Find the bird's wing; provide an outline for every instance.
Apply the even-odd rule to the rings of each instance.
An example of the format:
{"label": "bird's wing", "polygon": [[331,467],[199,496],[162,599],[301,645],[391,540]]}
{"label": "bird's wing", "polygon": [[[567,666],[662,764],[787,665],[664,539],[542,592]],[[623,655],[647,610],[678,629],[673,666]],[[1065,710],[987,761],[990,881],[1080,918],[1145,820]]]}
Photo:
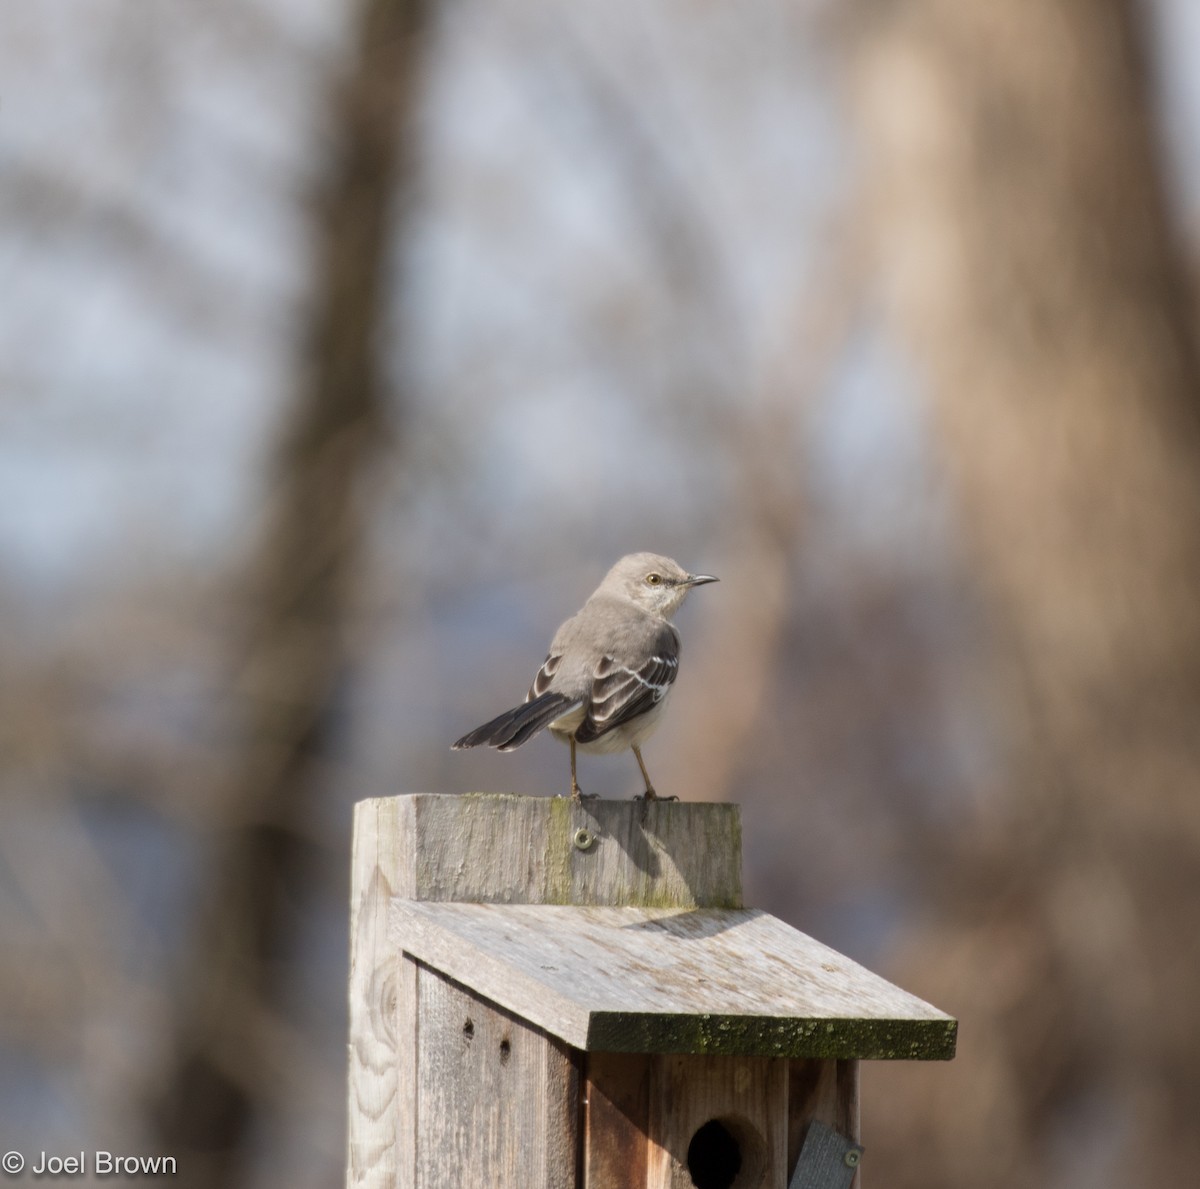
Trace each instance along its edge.
{"label": "bird's wing", "polygon": [[562,653],[552,650],[547,656],[537,673],[526,697],[526,702],[532,701],[549,691],[553,678],[558,671],[562,661]]}
{"label": "bird's wing", "polygon": [[601,656],[593,669],[590,696],[585,717],[574,734],[579,743],[589,742],[648,711],[666,695],[678,672],[679,648],[677,633],[665,623],[652,639],[653,648],[621,649]]}
{"label": "bird's wing", "polygon": [[452,750],[460,750],[486,744],[502,751],[513,751],[528,739],[558,718],[580,706],[584,700],[555,692],[548,692],[505,712],[464,736],[452,745]]}

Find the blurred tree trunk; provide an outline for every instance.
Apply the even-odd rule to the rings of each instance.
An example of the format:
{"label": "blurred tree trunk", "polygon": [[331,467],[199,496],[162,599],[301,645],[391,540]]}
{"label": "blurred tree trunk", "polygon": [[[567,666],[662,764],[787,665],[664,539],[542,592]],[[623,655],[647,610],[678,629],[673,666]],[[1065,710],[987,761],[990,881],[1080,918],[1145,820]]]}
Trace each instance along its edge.
{"label": "blurred tree trunk", "polygon": [[1190,1183],[1200,1162],[1200,961],[1200,387],[1191,313],[1163,190],[1141,5],[1132,0],[867,0],[855,33],[854,99],[867,146],[869,192],[890,307],[925,371],[948,467],[958,485],[970,563],[996,628],[995,723],[1007,753],[975,835],[931,858],[931,927],[906,955],[908,981],[963,1018],[960,1057],[952,1067],[879,1073],[868,1095],[868,1134],[891,1186],[1112,1186]]}
{"label": "blurred tree trunk", "polygon": [[319,798],[327,794],[319,767],[327,758],[347,662],[348,608],[360,569],[364,515],[359,490],[383,430],[381,357],[376,338],[386,306],[388,256],[398,195],[412,167],[406,131],[417,90],[425,10],[422,0],[363,0],[358,11],[355,56],[336,94],[331,123],[330,164],[316,211],[313,299],[294,405],[288,414],[263,531],[248,576],[249,619],[245,654],[230,696],[240,738],[240,767],[219,794],[208,867],[212,879],[158,1078],[152,1089],[158,1149],[176,1156],[184,1184],[231,1187],[251,1181],[253,1148],[273,1099],[287,1101],[282,1019],[288,955],[295,943],[297,890],[313,877]]}

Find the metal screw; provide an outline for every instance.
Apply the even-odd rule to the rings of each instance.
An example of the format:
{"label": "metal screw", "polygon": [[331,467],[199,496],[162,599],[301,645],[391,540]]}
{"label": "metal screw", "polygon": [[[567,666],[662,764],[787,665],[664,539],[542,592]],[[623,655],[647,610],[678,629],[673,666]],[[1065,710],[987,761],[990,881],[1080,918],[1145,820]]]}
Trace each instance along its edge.
{"label": "metal screw", "polygon": [[849,1167],[856,1167],[860,1162],[863,1150],[860,1148],[852,1148],[847,1150],[843,1158],[845,1165]]}
{"label": "metal screw", "polygon": [[581,827],[574,832],[573,841],[576,848],[582,851],[586,851],[594,845],[595,841],[595,836],[586,828]]}

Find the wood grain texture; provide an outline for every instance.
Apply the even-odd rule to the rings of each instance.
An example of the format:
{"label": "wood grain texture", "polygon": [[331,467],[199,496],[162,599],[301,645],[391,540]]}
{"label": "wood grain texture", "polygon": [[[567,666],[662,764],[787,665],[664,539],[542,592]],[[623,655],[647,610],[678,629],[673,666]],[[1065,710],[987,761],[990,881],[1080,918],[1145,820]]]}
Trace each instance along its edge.
{"label": "wood grain texture", "polygon": [[813,1120],[806,1135],[798,1165],[788,1184],[788,1189],[850,1189],[857,1172],[858,1161],[862,1154],[861,1147],[821,1121]]}
{"label": "wood grain texture", "polygon": [[405,866],[399,822],[401,807],[394,801],[370,801],[356,806],[352,857],[349,986],[349,1057],[347,1185],[353,1189],[390,1189],[397,1183],[396,1128],[399,1053],[395,1030],[400,954],[387,937],[387,908],[404,879]]}
{"label": "wood grain texture", "polygon": [[597,1052],[586,1055],[586,1095],[584,1161],[584,1189],[622,1189],[643,1184],[648,1164],[649,1101],[652,1057],[646,1054],[620,1054]]}
{"label": "wood grain texture", "polygon": [[[577,804],[566,798],[535,798],[503,794],[414,795],[363,804],[392,805],[401,818],[410,856],[406,885],[395,890],[407,899],[493,903],[645,905],[695,907],[737,907],[741,905],[741,832],[739,807],[729,804],[589,800]],[[588,831],[592,844],[583,850],[573,840],[580,829]]]}
{"label": "wood grain texture", "polygon": [[762,911],[418,903],[397,901],[392,906],[393,940],[403,949],[578,1048],[587,1050],[750,1054],[797,1057],[946,1059],[953,1055],[957,1021],[818,942]]}
{"label": "wood grain texture", "polygon": [[741,1167],[732,1183],[732,1189],[786,1189],[786,1123],[784,1105],[787,1088],[787,1061],[772,1058],[665,1055],[653,1058],[650,1098],[650,1140],[646,1189],[694,1189],[693,1172],[706,1172],[704,1155],[698,1153],[693,1171],[689,1171],[689,1150],[700,1129],[715,1119],[737,1145]]}
{"label": "wood grain texture", "polygon": [[859,1062],[855,1060],[792,1060],[789,1064],[788,1123],[788,1176],[793,1174],[811,1122],[816,1119],[853,1142],[860,1142],[859,1075]]}
{"label": "wood grain texture", "polygon": [[417,1150],[418,1024],[420,967],[410,955],[401,954],[398,963],[397,993],[394,1020],[397,1091],[393,1133],[395,1138],[394,1157],[396,1170],[395,1189],[417,1189],[416,1154]]}
{"label": "wood grain texture", "polygon": [[579,1076],[572,1054],[562,1042],[485,1003],[423,965],[418,976],[420,1026],[417,1047],[416,1189],[457,1189],[468,1186],[489,1186],[498,1189],[568,1189],[575,1184],[576,1144],[579,1110]]}

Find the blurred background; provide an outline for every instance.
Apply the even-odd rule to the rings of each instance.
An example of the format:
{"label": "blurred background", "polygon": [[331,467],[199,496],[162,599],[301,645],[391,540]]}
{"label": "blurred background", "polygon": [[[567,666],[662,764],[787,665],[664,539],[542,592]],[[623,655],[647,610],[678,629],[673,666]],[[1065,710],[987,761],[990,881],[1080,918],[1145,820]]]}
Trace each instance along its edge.
{"label": "blurred background", "polygon": [[[646,753],[660,791],[743,805],[746,897],[961,1017],[959,1057],[949,1065],[874,1065],[865,1072],[864,1123],[869,1183],[907,1189],[1187,1184],[1200,1150],[1200,372],[1192,291],[1200,252],[1200,7],[1185,0],[786,0],[547,3],[543,0],[41,0],[0,12],[0,1148],[174,1154],[185,1186],[332,1186],[343,1177],[349,823],[354,800],[409,791],[564,791],[566,751],[545,739],[511,755],[449,752],[450,741],[521,697],[552,633],[622,552],[649,548],[721,577],[680,614],[686,654],[671,716]],[[621,798],[641,787],[632,757],[582,758],[584,788]]]}

